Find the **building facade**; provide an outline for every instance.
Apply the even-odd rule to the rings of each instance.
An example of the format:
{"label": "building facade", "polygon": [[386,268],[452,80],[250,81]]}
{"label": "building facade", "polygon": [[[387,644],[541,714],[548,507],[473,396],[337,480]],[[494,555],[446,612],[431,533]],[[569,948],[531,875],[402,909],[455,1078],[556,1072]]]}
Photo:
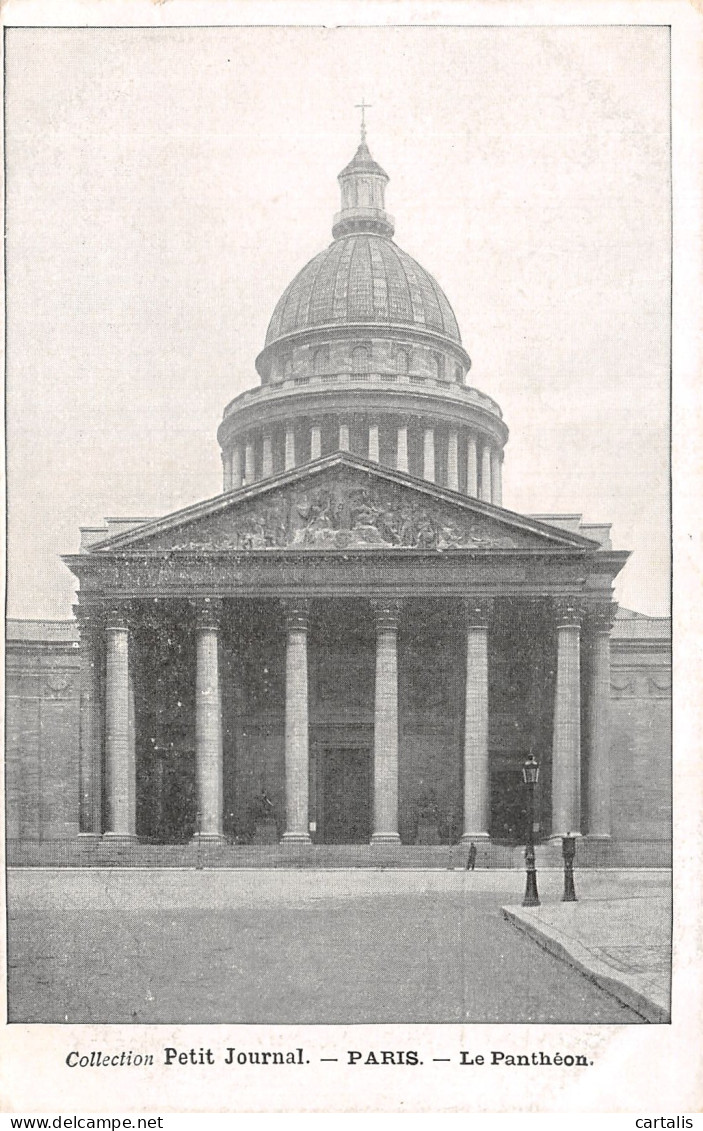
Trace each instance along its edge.
{"label": "building facade", "polygon": [[75,626],[10,625],[9,676],[19,694],[8,704],[8,832],[11,842],[59,839],[118,846],[136,843],[257,844],[368,844],[394,852],[414,844],[518,845],[526,831],[522,763],[533,754],[541,764],[537,828],[541,840],[577,834],[606,860],[628,851],[660,863],[670,839],[667,622],[616,610],[612,584],[629,555],[612,549],[608,525],[583,524],[579,516],[519,515],[502,507],[502,467],[508,431],[495,400],[467,384],[470,362],[452,308],[437,282],[396,244],[384,197],[388,176],[372,158],[363,135],[355,156],[339,176],[341,199],[329,246],[302,269],[277,303],[256,366],[261,383],[227,404],[218,433],[223,465],[223,493],[163,518],[114,520],[81,531],[81,552],[64,558],[80,583]]}

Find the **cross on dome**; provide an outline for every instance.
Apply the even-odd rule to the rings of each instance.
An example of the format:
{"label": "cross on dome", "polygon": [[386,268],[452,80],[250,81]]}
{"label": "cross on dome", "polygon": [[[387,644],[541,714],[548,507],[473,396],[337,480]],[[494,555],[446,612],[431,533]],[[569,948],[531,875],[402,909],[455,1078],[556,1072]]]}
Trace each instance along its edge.
{"label": "cross on dome", "polygon": [[361,109],[361,139],[362,143],[366,141],[366,133],[365,110],[372,107],[372,104],[367,104],[362,96],[362,102],[354,107]]}

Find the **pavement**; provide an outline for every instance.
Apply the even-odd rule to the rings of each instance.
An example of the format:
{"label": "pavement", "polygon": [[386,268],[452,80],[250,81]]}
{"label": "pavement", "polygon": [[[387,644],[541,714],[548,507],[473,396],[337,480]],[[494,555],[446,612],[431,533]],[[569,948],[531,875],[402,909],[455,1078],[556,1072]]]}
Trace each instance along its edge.
{"label": "pavement", "polygon": [[532,908],[512,906],[502,908],[504,917],[549,952],[582,973],[597,985],[650,1022],[667,1024],[671,1018],[671,902],[667,894],[643,895],[620,898],[587,899],[576,902],[552,903]]}
{"label": "pavement", "polygon": [[[662,870],[587,870],[577,875],[578,905],[561,905],[561,872],[540,872],[541,907],[525,921],[520,904],[525,877],[515,870],[298,870],[9,868],[8,873],[8,923],[9,1007],[11,1020],[50,1022],[350,1024],[369,1023],[583,1023],[634,1024],[665,1017],[649,1013],[654,978],[668,977],[669,924],[656,909],[668,903],[670,875]],[[635,986],[639,995],[623,1000],[621,965],[637,959],[632,947],[659,946],[659,969],[638,972],[651,975],[649,986]],[[603,931],[615,904],[631,908],[616,939]],[[590,961],[563,940],[578,942],[578,923],[584,923],[581,945]],[[593,961],[607,962],[614,970],[595,978]],[[654,955],[639,949],[639,964],[653,961]]]}

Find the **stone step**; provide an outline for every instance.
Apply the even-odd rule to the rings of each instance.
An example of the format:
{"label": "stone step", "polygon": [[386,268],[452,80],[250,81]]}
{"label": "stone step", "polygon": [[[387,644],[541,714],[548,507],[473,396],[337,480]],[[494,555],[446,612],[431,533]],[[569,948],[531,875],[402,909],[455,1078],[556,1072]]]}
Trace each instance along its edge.
{"label": "stone step", "polygon": [[[285,843],[236,845],[230,844],[178,844],[116,843],[108,841],[79,841],[66,839],[61,841],[8,841],[8,862],[9,866],[245,868],[425,868],[440,869],[465,867],[469,850],[463,845],[300,845]],[[669,867],[671,863],[671,846],[664,842],[592,842],[584,838],[577,842],[575,867]],[[520,846],[488,843],[477,845],[476,869],[524,869],[524,849]],[[560,844],[543,844],[536,847],[537,868],[561,868],[563,864]]]}

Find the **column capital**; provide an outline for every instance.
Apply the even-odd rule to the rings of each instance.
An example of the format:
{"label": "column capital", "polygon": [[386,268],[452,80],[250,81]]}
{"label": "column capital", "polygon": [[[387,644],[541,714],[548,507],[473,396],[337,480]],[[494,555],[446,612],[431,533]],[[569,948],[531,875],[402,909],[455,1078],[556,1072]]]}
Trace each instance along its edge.
{"label": "column capital", "polygon": [[104,607],[104,621],[106,629],[120,630],[125,631],[129,629],[130,602],[107,602]]}
{"label": "column capital", "polygon": [[282,606],[286,621],[286,627],[288,631],[307,632],[308,628],[309,614],[309,601],[306,599],[299,599],[295,600],[286,600],[282,601]]}
{"label": "column capital", "polygon": [[583,601],[578,598],[566,597],[554,599],[553,606],[556,628],[580,628],[584,617],[585,609]]}
{"label": "column capital", "polygon": [[104,624],[104,608],[101,602],[92,602],[80,601],[72,606],[74,615],[78,625],[81,635],[99,629]]}
{"label": "column capital", "polygon": [[397,631],[399,618],[402,608],[402,601],[396,600],[380,600],[372,599],[370,603],[374,613],[377,632],[386,631]]}
{"label": "column capital", "polygon": [[492,598],[475,597],[466,597],[462,599],[462,609],[466,628],[487,628],[493,613],[494,601]]}
{"label": "column capital", "polygon": [[595,633],[610,633],[619,607],[617,603],[608,601],[589,603],[585,609],[585,621],[588,627]]}
{"label": "column capital", "polygon": [[217,598],[201,598],[193,602],[195,617],[196,628],[200,630],[215,630],[219,628],[222,605],[221,599]]}

